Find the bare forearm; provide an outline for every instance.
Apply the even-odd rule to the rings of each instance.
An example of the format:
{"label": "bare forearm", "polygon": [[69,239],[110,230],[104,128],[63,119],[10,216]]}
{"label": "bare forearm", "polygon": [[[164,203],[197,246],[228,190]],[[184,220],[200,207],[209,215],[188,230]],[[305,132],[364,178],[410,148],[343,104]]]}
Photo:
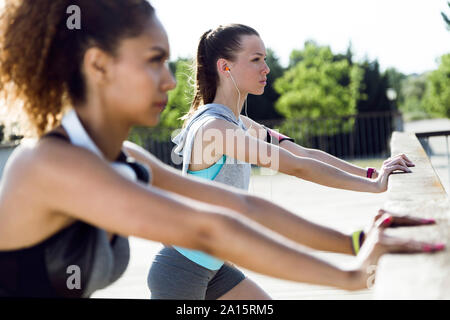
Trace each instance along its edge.
{"label": "bare forearm", "polygon": [[325,227],[306,220],[295,214],[275,204],[255,196],[249,196],[248,202],[250,207],[246,212],[247,216],[270,229],[281,234],[286,237],[296,242],[314,249],[339,253],[352,254],[351,237],[336,230]]}
{"label": "bare forearm", "polygon": [[367,173],[367,169],[359,167],[348,162],[333,156],[323,151],[319,150],[310,150],[311,158],[312,158],[326,163],[352,174],[363,177],[366,177]]}
{"label": "bare forearm", "polygon": [[346,172],[362,177],[366,177],[366,169],[356,166],[348,162],[333,156],[321,150],[313,149],[308,149],[301,147],[294,143],[286,140],[282,142],[281,147],[282,147],[299,156],[303,156],[318,160],[322,162],[326,163],[340,169]]}
{"label": "bare forearm", "polygon": [[250,221],[249,223],[242,223],[236,220],[223,227],[219,238],[211,242],[210,253],[222,259],[231,261],[245,268],[267,275],[288,280],[320,285],[332,286],[344,289],[355,289],[355,279],[353,279],[353,272],[347,271],[314,257],[306,252],[299,246],[287,239],[279,235],[257,225]]}
{"label": "bare forearm", "polygon": [[315,159],[300,157],[293,155],[292,157],[288,157],[285,159],[285,163],[280,163],[280,171],[300,178],[312,182],[320,184],[325,186],[342,189],[363,192],[379,192],[377,188],[376,181],[372,180],[348,173],[340,169],[328,164]]}

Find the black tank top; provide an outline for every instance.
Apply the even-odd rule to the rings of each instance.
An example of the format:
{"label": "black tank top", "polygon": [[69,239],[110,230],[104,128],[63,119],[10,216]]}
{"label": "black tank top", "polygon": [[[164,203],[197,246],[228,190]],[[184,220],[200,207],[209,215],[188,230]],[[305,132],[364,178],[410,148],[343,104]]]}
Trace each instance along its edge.
{"label": "black tank top", "polygon": [[[128,238],[116,235],[115,234],[110,242],[106,231],[81,221],[77,221],[34,246],[18,250],[0,251],[0,297],[88,297],[95,291],[103,288],[115,281],[124,273],[129,261],[129,247]],[[150,180],[150,175],[145,167],[129,158],[122,151],[116,162],[122,162],[128,165],[134,170],[139,181],[147,184]],[[56,132],[52,132],[42,137],[53,137],[63,139],[71,143],[65,136]]]}

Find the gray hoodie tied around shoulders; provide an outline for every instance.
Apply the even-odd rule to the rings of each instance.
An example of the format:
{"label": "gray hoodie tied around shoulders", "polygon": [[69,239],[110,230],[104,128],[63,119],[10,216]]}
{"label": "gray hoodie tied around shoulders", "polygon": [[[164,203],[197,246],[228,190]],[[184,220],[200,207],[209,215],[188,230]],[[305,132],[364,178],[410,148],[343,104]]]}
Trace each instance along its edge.
{"label": "gray hoodie tied around shoulders", "polygon": [[[237,119],[234,113],[226,106],[219,104],[207,104],[202,106],[192,115],[187,124],[172,140],[177,145],[174,150],[175,154],[181,156],[183,160],[182,169],[182,174],[187,175],[192,152],[195,135],[207,122],[213,119],[220,119],[231,122],[240,127],[245,131],[247,130],[241,119]],[[251,165],[233,158],[227,156],[226,160],[221,169],[214,179],[214,181],[242,189],[247,190],[249,185],[251,170]]]}

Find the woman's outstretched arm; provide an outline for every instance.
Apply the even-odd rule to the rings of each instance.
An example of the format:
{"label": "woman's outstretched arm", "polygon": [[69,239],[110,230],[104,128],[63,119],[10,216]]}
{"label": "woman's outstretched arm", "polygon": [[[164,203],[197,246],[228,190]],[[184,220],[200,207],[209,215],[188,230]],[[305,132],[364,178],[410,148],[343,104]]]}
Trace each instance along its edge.
{"label": "woman's outstretched arm", "polygon": [[[281,147],[300,157],[305,157],[315,159],[333,166],[342,170],[348,173],[362,177],[367,177],[367,168],[360,167],[331,155],[321,150],[316,149],[306,148],[289,140],[284,140],[278,145]],[[264,141],[267,135],[266,130],[262,125],[247,117],[242,115],[240,116],[247,128],[251,127],[254,131],[248,131],[254,136]],[[395,158],[400,158],[399,163],[406,167],[411,167],[415,165],[403,154],[394,157],[386,160],[386,161],[395,160]],[[379,173],[376,169],[372,176],[373,179],[378,178]]]}
{"label": "woman's outstretched arm", "polygon": [[333,166],[315,159],[297,156],[285,149],[273,144],[268,143],[249,134],[234,124],[220,119],[215,119],[208,122],[202,129],[202,136],[203,148],[198,148],[194,149],[193,154],[194,159],[200,159],[213,149],[216,154],[225,154],[230,157],[249,163],[268,168],[312,182],[330,187],[354,191],[379,193],[387,190],[389,176],[394,170],[411,171],[408,167],[401,165],[400,159],[384,164],[379,177],[375,180],[365,178],[351,174]]}

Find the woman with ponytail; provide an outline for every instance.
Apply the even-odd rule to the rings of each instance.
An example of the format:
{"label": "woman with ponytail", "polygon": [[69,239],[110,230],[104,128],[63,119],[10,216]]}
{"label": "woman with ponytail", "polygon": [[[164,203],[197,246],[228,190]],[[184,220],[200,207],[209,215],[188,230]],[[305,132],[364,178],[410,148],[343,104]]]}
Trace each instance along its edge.
{"label": "woman with ponytail", "polygon": [[[170,52],[167,36],[151,5],[145,0],[6,0],[0,19],[0,97],[12,111],[22,110],[28,117],[37,139],[19,146],[8,160],[0,185],[0,297],[88,297],[94,292],[109,285],[122,275],[129,262],[129,246],[127,235],[207,252],[261,273],[285,279],[337,286],[351,290],[364,287],[369,275],[364,271],[367,265],[375,263],[384,252],[423,252],[423,243],[387,238],[379,225],[373,226],[362,247],[357,266],[345,270],[307,255],[299,246],[286,242],[250,220],[260,216],[271,217],[279,226],[291,224],[307,237],[310,230],[321,231],[314,241],[303,240],[314,247],[320,242],[326,247],[332,237],[338,236],[344,249],[351,251],[351,238],[300,219],[292,213],[260,198],[219,185],[180,175],[144,150],[126,140],[132,125],[154,126],[167,101],[167,92],[176,86],[166,63]],[[68,6],[77,6],[81,15],[80,29],[68,29]],[[267,260],[279,263],[267,264]]]}
{"label": "woman with ponytail", "polygon": [[[184,118],[183,130],[173,139],[177,145],[175,152],[183,157],[182,173],[218,182],[244,190],[248,190],[251,164],[269,168],[326,186],[357,191],[380,192],[387,190],[388,175],[395,170],[410,172],[408,166],[414,165],[403,155],[389,159],[384,164],[379,175],[374,169],[365,170],[320,151],[304,148],[294,143],[293,139],[269,129],[242,115],[241,111],[248,94],[262,95],[270,71],[265,62],[266,52],[263,42],[255,30],[242,24],[231,24],[207,31],[200,38],[197,51],[195,96],[190,110]],[[236,268],[230,264],[205,253],[176,246],[168,246],[160,251],[149,270],[148,282],[152,297],[162,299],[214,299],[220,296],[224,299],[265,299],[269,296]],[[274,217],[262,214],[250,216],[265,226],[293,240],[316,249],[354,254],[359,250],[346,250],[345,243],[337,239],[354,238],[363,243],[365,238],[363,232],[357,231],[350,236],[339,235],[328,229],[315,227],[309,230],[297,224],[294,218]],[[315,237],[320,234],[321,241]],[[268,259],[268,264],[274,263]]]}

